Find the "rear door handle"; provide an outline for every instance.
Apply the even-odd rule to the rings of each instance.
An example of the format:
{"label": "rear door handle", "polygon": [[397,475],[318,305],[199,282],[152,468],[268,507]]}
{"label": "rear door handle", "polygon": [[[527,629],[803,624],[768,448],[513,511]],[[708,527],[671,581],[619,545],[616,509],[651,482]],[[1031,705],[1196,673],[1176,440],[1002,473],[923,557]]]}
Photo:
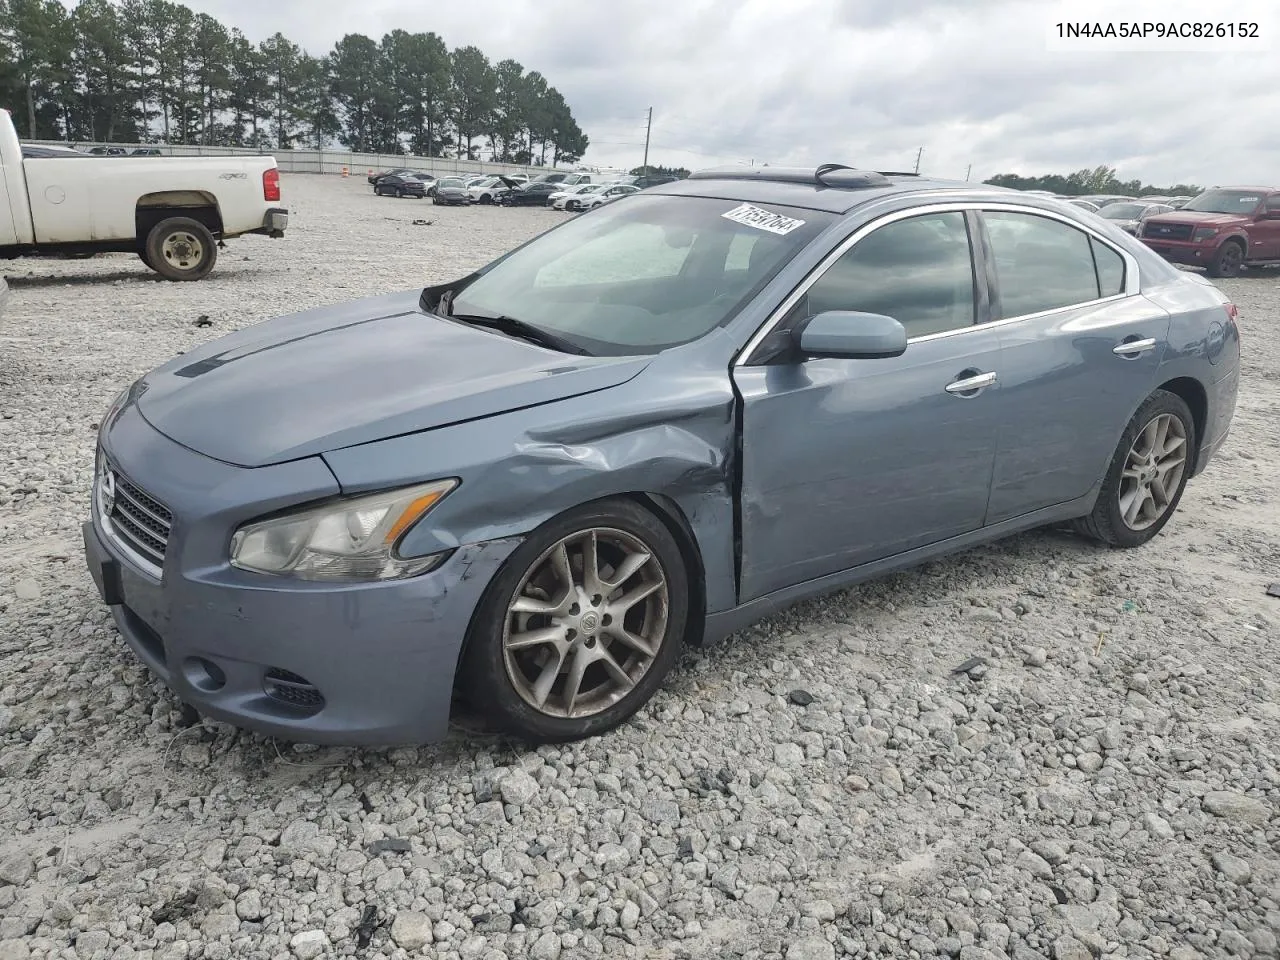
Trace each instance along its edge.
{"label": "rear door handle", "polygon": [[952,394],[963,394],[978,390],[994,384],[997,380],[997,372],[988,372],[954,381],[946,385],[945,390]]}
{"label": "rear door handle", "polygon": [[1113,348],[1113,353],[1122,357],[1133,357],[1139,355],[1155,348],[1157,342],[1155,337],[1122,342]]}

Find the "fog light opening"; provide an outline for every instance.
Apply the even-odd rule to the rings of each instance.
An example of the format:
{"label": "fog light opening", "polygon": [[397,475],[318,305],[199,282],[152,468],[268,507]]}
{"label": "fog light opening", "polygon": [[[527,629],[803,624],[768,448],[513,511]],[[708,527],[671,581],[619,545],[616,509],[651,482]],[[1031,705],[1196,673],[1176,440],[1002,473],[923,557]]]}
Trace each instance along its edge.
{"label": "fog light opening", "polygon": [[212,662],[204,658],[198,657],[188,657],[183,662],[182,668],[184,677],[190,685],[204,692],[215,692],[226,685],[226,676],[222,669]]}
{"label": "fog light opening", "polygon": [[305,678],[293,672],[281,668],[271,667],[264,673],[264,693],[273,700],[310,712],[316,712],[324,706],[325,700],[318,688]]}

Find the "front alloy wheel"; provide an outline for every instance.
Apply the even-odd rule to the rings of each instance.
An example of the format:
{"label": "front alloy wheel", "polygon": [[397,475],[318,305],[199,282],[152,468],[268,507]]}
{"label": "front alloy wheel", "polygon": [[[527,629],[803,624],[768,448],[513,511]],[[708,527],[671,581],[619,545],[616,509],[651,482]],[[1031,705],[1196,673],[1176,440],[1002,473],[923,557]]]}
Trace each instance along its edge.
{"label": "front alloy wheel", "polygon": [[542,526],[515,552],[489,588],[471,627],[464,664],[464,678],[477,704],[509,731],[535,741],[570,741],[607,730],[626,720],[654,694],[678,656],[689,611],[686,569],[680,549],[661,520],[631,501],[607,501],[572,511]]}

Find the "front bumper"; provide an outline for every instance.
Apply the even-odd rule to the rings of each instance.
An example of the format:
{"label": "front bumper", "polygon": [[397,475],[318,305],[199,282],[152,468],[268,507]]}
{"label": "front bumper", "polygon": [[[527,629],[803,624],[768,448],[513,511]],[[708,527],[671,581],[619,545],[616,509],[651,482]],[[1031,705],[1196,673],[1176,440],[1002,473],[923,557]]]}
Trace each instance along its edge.
{"label": "front bumper", "polygon": [[425,743],[440,738],[447,730],[456,664],[471,616],[488,582],[519,541],[512,539],[460,547],[440,566],[426,575],[390,583],[342,584],[310,583],[250,574],[230,567],[223,557],[234,523],[228,525],[227,497],[254,487],[263,497],[231,514],[261,514],[290,479],[309,497],[308,484],[318,480],[323,463],[302,461],[257,469],[238,468],[202,457],[162,437],[129,406],[115,422],[106,451],[116,469],[172,510],[174,519],[160,577],[152,576],[109,531],[96,510],[82,528],[87,565],[127,645],[178,697],[209,717],[289,740],[329,744],[392,745]]}
{"label": "front bumper", "polygon": [[1217,250],[1216,246],[1211,245],[1207,246],[1201,242],[1162,240],[1164,239],[1143,237],[1139,238],[1145,245],[1168,261],[1174,263],[1197,266],[1206,266],[1212,262]]}

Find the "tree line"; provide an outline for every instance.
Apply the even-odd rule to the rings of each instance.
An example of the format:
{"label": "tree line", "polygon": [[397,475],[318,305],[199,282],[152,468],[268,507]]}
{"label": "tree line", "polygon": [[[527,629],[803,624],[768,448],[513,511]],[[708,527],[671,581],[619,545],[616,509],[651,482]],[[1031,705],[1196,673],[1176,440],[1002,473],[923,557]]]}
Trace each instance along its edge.
{"label": "tree line", "polygon": [[1145,184],[1138,180],[1122,181],[1118,178],[1116,168],[1103,165],[1090,169],[1082,169],[1066,175],[1054,174],[1036,177],[1025,177],[1014,174],[1001,174],[984,181],[988,184],[1023,190],[1043,190],[1066,196],[1078,196],[1100,194],[1135,196],[1194,196],[1202,192],[1203,187],[1182,183],[1167,187],[1161,187]]}
{"label": "tree line", "polygon": [[278,32],[258,45],[210,16],[166,0],[82,0],[70,11],[57,0],[0,0],[0,104],[10,109],[22,138],[133,143],[157,140],[172,143],[281,149],[299,146],[320,149],[336,141],[357,152],[403,153],[527,164],[564,164],[579,161],[589,142],[561,94],[540,74],[509,58],[494,64],[474,45],[450,50],[439,35],[395,30],[378,40],[359,34],[346,34],[327,55],[313,56]]}

